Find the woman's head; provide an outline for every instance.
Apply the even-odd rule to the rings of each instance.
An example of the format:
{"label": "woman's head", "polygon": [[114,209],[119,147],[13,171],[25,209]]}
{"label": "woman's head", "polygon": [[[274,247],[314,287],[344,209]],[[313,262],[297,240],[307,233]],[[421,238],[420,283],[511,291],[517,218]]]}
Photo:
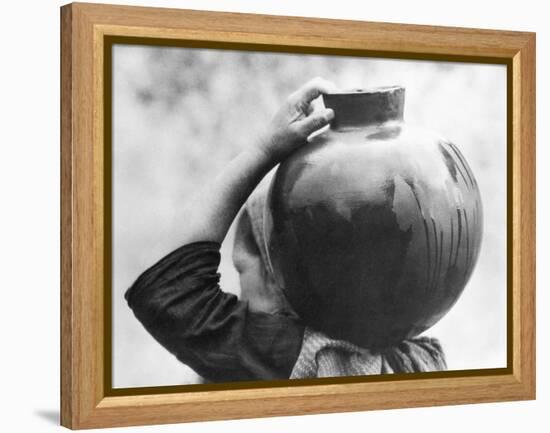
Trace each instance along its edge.
{"label": "woman's head", "polygon": [[269,179],[264,179],[249,198],[238,218],[233,251],[233,262],[236,269],[239,273],[241,289],[241,299],[249,302],[249,306],[252,310],[273,313],[294,314],[281,290],[277,285],[273,276],[269,269],[263,234],[263,212]]}

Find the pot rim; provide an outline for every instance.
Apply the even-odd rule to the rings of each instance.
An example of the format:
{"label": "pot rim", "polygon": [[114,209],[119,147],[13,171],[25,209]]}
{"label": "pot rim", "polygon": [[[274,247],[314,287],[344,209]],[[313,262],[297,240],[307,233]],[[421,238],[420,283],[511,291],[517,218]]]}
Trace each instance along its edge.
{"label": "pot rim", "polygon": [[388,86],[383,86],[360,88],[350,88],[328,92],[324,95],[330,96],[332,95],[337,96],[347,96],[360,95],[382,93],[389,93],[394,91],[405,90],[405,87],[401,85],[386,85]]}

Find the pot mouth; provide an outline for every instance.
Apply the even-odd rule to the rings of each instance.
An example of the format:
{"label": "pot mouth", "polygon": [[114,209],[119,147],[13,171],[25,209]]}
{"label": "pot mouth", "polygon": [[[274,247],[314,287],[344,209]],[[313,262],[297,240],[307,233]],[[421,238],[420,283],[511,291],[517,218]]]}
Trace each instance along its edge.
{"label": "pot mouth", "polygon": [[389,85],[385,86],[381,86],[362,88],[351,88],[343,89],[326,93],[325,95],[330,96],[332,95],[337,96],[347,96],[372,94],[385,93],[391,93],[395,91],[404,91],[405,87],[401,85]]}
{"label": "pot mouth", "polygon": [[322,96],[325,107],[333,109],[334,113],[334,118],[331,124],[331,129],[339,129],[360,128],[395,120],[398,121],[403,121],[405,91],[405,87],[398,85],[391,85],[371,88],[359,88],[347,89],[324,94]]}

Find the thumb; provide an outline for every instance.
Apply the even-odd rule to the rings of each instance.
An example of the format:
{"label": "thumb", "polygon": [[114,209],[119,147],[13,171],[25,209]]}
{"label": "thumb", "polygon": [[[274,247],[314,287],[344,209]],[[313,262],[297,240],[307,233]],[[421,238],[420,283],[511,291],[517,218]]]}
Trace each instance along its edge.
{"label": "thumb", "polygon": [[314,132],[327,125],[334,117],[334,111],[331,109],[323,109],[321,110],[317,110],[312,113],[307,117],[301,120],[296,122],[296,126],[298,134],[301,138],[305,139]]}

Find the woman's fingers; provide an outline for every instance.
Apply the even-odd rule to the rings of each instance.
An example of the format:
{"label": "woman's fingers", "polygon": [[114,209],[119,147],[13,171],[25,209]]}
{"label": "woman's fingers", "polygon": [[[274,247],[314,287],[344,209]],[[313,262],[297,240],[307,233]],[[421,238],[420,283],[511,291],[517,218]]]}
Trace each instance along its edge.
{"label": "woman's fingers", "polygon": [[319,77],[316,77],[306,83],[296,91],[290,95],[289,99],[291,103],[306,113],[310,102],[322,94],[329,93],[336,90],[336,86],[329,81]]}
{"label": "woman's fingers", "polygon": [[294,123],[294,126],[297,134],[300,139],[305,140],[309,135],[330,123],[330,122],[334,117],[334,111],[331,109],[324,109],[320,110],[316,110],[307,117]]}

